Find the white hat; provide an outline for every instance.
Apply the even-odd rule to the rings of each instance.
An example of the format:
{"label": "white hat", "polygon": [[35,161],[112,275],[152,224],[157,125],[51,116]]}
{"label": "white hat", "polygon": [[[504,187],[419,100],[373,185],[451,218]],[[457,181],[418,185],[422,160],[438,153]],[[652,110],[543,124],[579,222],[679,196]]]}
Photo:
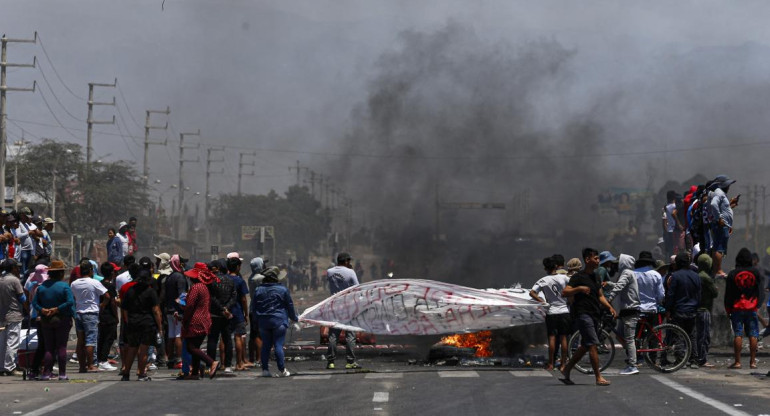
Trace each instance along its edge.
{"label": "white hat", "polygon": [[123,221],[122,220],[119,224],[119,229],[127,226],[128,225],[127,222]]}
{"label": "white hat", "polygon": [[231,252],[227,254],[226,258],[228,259],[233,258],[237,258],[242,261],[243,261],[243,258],[241,258],[238,252]]}

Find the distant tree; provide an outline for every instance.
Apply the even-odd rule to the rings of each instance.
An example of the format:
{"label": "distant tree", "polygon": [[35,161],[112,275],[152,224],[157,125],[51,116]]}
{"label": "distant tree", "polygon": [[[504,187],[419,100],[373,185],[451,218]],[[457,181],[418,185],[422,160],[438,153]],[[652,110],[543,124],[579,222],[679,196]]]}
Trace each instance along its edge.
{"label": "distant tree", "polygon": [[[106,228],[116,227],[119,221],[123,221],[144,211],[148,205],[148,196],[146,188],[136,169],[125,161],[109,162],[93,162],[86,176],[84,155],[80,145],[45,139],[42,143],[31,145],[13,162],[18,163],[19,189],[21,193],[26,193],[39,197],[43,202],[41,209],[48,215],[52,212],[53,192],[56,192],[56,212],[57,228],[61,231],[81,234],[88,238],[106,235]],[[13,171],[13,163],[8,171],[12,180]]]}
{"label": "distant tree", "polygon": [[267,195],[248,195],[222,194],[214,204],[212,224],[218,228],[224,241],[230,240],[237,245],[254,244],[241,241],[241,226],[246,225],[274,226],[277,243],[277,251],[281,253],[291,249],[301,258],[306,258],[318,245],[319,241],[325,239],[330,229],[331,218],[327,210],[322,209],[320,203],[314,199],[306,187],[291,186],[283,198],[274,191],[270,191]]}

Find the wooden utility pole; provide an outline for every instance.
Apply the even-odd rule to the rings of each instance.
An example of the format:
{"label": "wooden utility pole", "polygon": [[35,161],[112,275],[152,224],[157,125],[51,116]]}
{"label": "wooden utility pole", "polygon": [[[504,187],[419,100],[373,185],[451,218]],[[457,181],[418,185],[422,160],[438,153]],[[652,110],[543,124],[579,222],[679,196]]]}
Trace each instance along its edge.
{"label": "wooden utility pole", "polygon": [[33,57],[33,64],[13,64],[7,62],[7,43],[36,43],[37,39],[37,32],[34,32],[34,38],[30,40],[26,39],[13,39],[7,38],[4,34],[0,39],[0,131],[0,208],[5,207],[5,182],[6,160],[7,134],[7,112],[6,91],[34,92],[36,87],[36,81],[33,81],[33,88],[12,88],[7,86],[6,79],[6,67],[36,68],[36,57]]}
{"label": "wooden utility pole", "polygon": [[93,119],[93,107],[98,105],[105,106],[115,106],[116,103],[115,96],[112,97],[112,102],[94,102],[94,87],[108,87],[115,88],[117,85],[117,77],[113,84],[99,83],[88,83],[89,91],[87,105],[88,109],[87,124],[87,138],[86,161],[86,167],[85,174],[87,178],[91,165],[90,167],[92,156],[92,130],[94,124],[115,124],[115,115],[113,114],[111,121],[98,121]]}

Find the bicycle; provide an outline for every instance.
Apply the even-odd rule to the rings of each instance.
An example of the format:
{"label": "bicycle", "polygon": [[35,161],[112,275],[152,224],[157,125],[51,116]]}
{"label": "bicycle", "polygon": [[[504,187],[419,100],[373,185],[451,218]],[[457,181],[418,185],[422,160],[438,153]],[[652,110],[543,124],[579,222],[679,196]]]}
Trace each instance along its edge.
{"label": "bicycle", "polygon": [[[670,323],[663,323],[663,317],[659,314],[642,314],[638,321],[635,338],[637,357],[641,356],[648,365],[655,370],[664,373],[674,372],[680,369],[689,361],[691,353],[691,341],[689,336],[680,326]],[[598,347],[600,371],[603,371],[611,365],[615,355],[615,345],[611,336],[615,329],[614,319],[608,314],[603,314],[599,336],[600,343]],[[583,374],[593,374],[588,353],[576,363],[575,368]],[[570,338],[568,342],[568,356],[571,357],[580,345],[581,338],[578,330]],[[618,336],[622,343],[622,337]],[[656,320],[657,324],[652,324]]]}

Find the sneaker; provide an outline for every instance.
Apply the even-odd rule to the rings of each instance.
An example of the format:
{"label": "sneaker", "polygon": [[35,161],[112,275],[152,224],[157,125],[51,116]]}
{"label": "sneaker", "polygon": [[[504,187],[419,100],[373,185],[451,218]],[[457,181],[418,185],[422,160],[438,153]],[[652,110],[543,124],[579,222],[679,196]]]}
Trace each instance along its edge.
{"label": "sneaker", "polygon": [[628,366],[619,372],[620,375],[631,375],[638,374],[639,372],[638,368],[634,366]]}
{"label": "sneaker", "polygon": [[14,370],[6,372],[5,375],[10,376],[15,376],[19,377],[23,376],[24,373],[20,370],[18,369],[14,369]]}
{"label": "sneaker", "polygon": [[289,369],[285,369],[280,373],[280,377],[288,377],[292,374],[287,370]]}
{"label": "sneaker", "polygon": [[148,370],[151,371],[156,371],[158,368],[156,364],[152,363],[148,366]]}
{"label": "sneaker", "polygon": [[332,362],[328,362],[330,363],[327,363],[326,369],[335,369],[335,364]]}
{"label": "sneaker", "polygon": [[151,377],[150,377],[145,374],[146,375],[142,375],[138,376],[137,381],[150,381],[152,380]]}
{"label": "sneaker", "polygon": [[701,367],[696,363],[689,363],[688,366],[691,369],[698,369]]}
{"label": "sneaker", "polygon": [[345,366],[346,369],[360,369],[362,368],[358,363],[354,362],[352,363],[347,363]]}
{"label": "sneaker", "polygon": [[117,370],[117,367],[111,365],[107,362],[103,362],[99,364],[99,370],[102,371],[113,371]]}
{"label": "sneaker", "polygon": [[232,367],[226,367],[224,371],[225,374],[233,374],[233,370]]}
{"label": "sneaker", "polygon": [[120,382],[121,381],[130,381],[130,376],[128,374],[124,374],[121,378]]}
{"label": "sneaker", "polygon": [[269,370],[263,370],[261,376],[264,377],[272,377],[272,376]]}
{"label": "sneaker", "polygon": [[59,381],[68,381],[69,379],[67,375],[59,375],[58,378]]}
{"label": "sneaker", "polygon": [[40,382],[41,381],[49,381],[51,379],[51,375],[49,374],[44,374],[39,377]]}
{"label": "sneaker", "polygon": [[181,362],[177,362],[174,366],[173,368],[176,369],[182,369],[183,365],[183,363]]}

